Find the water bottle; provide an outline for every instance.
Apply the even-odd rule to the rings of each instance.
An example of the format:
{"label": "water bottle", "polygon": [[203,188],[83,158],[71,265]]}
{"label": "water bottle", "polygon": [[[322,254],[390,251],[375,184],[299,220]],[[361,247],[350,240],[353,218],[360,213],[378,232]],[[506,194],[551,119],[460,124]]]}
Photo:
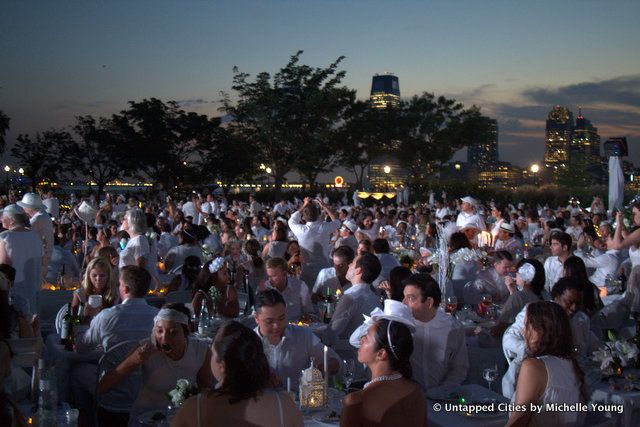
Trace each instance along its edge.
{"label": "water bottle", "polygon": [[56,416],[58,403],[57,384],[55,373],[55,367],[47,367],[44,360],[40,359],[38,363],[39,378],[38,391],[39,389],[38,408],[39,427],[57,427],[57,420]]}
{"label": "water bottle", "polygon": [[199,322],[198,323],[198,334],[205,337],[208,333],[210,328],[210,319],[207,307],[205,302],[203,301],[202,309],[201,309]]}

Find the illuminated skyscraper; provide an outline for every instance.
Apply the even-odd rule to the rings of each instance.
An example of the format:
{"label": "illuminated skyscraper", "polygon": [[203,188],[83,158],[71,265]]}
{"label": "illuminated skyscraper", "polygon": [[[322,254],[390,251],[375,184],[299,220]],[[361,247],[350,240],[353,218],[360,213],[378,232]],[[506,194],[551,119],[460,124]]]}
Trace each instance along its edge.
{"label": "illuminated skyscraper", "polygon": [[373,75],[370,99],[373,107],[378,108],[386,108],[387,106],[398,107],[400,100],[399,80],[398,77],[391,74],[377,75]]}
{"label": "illuminated skyscraper", "polygon": [[573,126],[573,118],[572,114],[567,108],[557,105],[549,112],[546,124],[545,157],[545,163],[547,167],[556,167],[566,165],[569,160],[569,147],[572,140]]}
{"label": "illuminated skyscraper", "polygon": [[572,158],[583,157],[589,164],[593,164],[599,162],[600,152],[600,137],[592,123],[581,114],[581,110],[580,109],[573,132],[570,148],[570,157]]}
{"label": "illuminated skyscraper", "polygon": [[497,165],[499,160],[498,153],[498,125],[496,120],[487,118],[488,124],[488,132],[477,136],[476,140],[468,147],[467,154],[467,162],[482,171],[493,167]]}

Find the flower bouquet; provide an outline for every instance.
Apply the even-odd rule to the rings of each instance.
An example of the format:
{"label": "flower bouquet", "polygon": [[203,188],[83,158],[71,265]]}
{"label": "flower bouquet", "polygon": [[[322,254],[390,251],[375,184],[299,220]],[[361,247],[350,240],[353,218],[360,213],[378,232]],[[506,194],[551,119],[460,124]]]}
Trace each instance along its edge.
{"label": "flower bouquet", "polygon": [[205,264],[208,261],[213,259],[214,255],[214,254],[211,247],[208,246],[210,245],[204,244],[203,243],[202,248],[203,260]]}
{"label": "flower bouquet", "polygon": [[623,368],[629,366],[633,366],[638,356],[639,352],[637,345],[633,342],[618,340],[613,332],[609,330],[608,335],[609,341],[605,342],[605,347],[593,352],[593,357],[595,361],[600,363],[600,368],[603,374],[609,376],[621,376]]}
{"label": "flower bouquet", "polygon": [[184,379],[179,379],[176,384],[176,387],[168,393],[167,392],[167,397],[170,402],[172,407],[177,409],[190,397],[198,394],[199,390],[196,384],[190,384],[188,380]]}

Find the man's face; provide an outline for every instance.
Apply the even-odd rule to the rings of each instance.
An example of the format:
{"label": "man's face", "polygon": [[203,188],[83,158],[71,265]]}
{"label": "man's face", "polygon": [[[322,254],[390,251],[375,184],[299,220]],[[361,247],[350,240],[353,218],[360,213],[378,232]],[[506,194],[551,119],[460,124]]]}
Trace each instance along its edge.
{"label": "man's face", "polygon": [[574,289],[568,289],[559,296],[554,299],[554,302],[561,306],[565,311],[570,319],[575,314],[579,307],[581,303],[581,293]]}
{"label": "man's face", "polygon": [[473,210],[473,206],[470,203],[466,202],[462,202],[461,207],[462,211],[466,212],[470,212]]}
{"label": "man's face", "polygon": [[272,342],[280,342],[287,324],[286,307],[282,304],[277,304],[271,307],[263,306],[254,314],[254,318],[259,328],[260,334],[268,339]]}
{"label": "man's face", "polygon": [[509,240],[510,236],[508,233],[502,230],[500,230],[497,235],[497,238],[500,240],[506,241]]}
{"label": "man's face", "polygon": [[403,292],[404,297],[402,302],[411,309],[413,315],[417,317],[421,313],[423,313],[427,310],[432,307],[434,301],[430,298],[427,298],[423,303],[421,300],[421,293],[418,287],[409,284],[404,287]]}
{"label": "man's face", "polygon": [[512,262],[506,259],[498,261],[494,265],[496,272],[501,276],[505,276],[509,271],[511,267],[512,263]]}
{"label": "man's face", "polygon": [[336,275],[339,277],[345,277],[348,271],[349,267],[349,265],[346,260],[338,256],[333,256],[332,259],[334,267],[336,271]]}
{"label": "man's face", "polygon": [[275,268],[267,268],[267,276],[269,281],[271,285],[277,288],[282,289],[286,286],[287,280],[287,272],[277,267]]}
{"label": "man's face", "polygon": [[355,279],[359,272],[358,267],[357,269],[356,264],[359,260],[361,256],[357,256],[348,266],[348,269],[346,273],[346,279],[352,283],[354,283]]}
{"label": "man's face", "polygon": [[564,253],[563,248],[563,247],[559,241],[554,239],[552,239],[550,244],[550,248],[552,256],[558,256]]}

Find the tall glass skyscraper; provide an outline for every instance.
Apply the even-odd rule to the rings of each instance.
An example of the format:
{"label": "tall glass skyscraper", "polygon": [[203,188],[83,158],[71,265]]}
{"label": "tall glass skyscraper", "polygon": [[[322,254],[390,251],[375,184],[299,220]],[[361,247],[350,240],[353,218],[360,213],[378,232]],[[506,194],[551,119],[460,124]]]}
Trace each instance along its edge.
{"label": "tall glass skyscraper", "polygon": [[480,170],[487,170],[497,165],[499,160],[498,153],[498,124],[496,120],[487,118],[488,124],[488,132],[477,136],[476,140],[467,148],[467,159],[468,163],[475,166]]}
{"label": "tall glass skyscraper", "polygon": [[579,112],[573,132],[570,148],[570,158],[583,157],[589,164],[599,162],[600,152],[600,137],[592,123],[581,114],[581,109]]}
{"label": "tall glass skyscraper", "polygon": [[400,96],[399,81],[398,77],[392,74],[376,75],[373,76],[371,89],[370,100],[374,108],[387,108],[388,106],[397,107],[400,101]]}
{"label": "tall glass skyscraper", "polygon": [[573,115],[567,108],[557,105],[549,112],[546,124],[545,155],[545,165],[548,167],[556,167],[566,165],[569,160],[569,145],[572,140],[573,128]]}

